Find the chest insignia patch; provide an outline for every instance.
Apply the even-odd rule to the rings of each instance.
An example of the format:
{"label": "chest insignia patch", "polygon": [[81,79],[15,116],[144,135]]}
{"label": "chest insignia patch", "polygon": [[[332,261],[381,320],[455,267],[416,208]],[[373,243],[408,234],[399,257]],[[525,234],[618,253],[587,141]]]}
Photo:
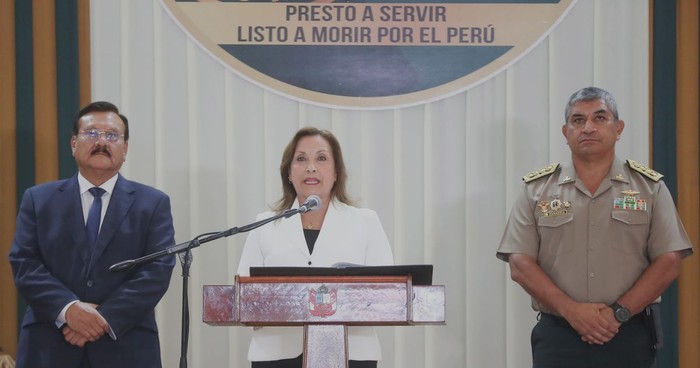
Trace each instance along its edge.
{"label": "chest insignia patch", "polygon": [[541,211],[545,217],[558,216],[564,215],[569,213],[572,204],[568,201],[564,201],[560,199],[558,194],[552,195],[553,199],[550,201],[542,201],[538,203],[538,207],[540,207]]}
{"label": "chest insignia patch", "polygon": [[621,192],[624,196],[621,198],[615,198],[613,204],[613,209],[620,209],[638,211],[647,211],[647,203],[646,199],[638,198],[639,192],[631,190],[626,190]]}

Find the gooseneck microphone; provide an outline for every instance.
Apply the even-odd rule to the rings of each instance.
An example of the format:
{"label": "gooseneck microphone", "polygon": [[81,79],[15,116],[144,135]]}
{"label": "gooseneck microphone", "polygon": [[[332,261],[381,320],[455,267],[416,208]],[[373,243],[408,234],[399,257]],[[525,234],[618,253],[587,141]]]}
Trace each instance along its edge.
{"label": "gooseneck microphone", "polygon": [[317,195],[310,195],[302,205],[298,208],[290,208],[274,216],[240,227],[236,227],[220,232],[203,234],[190,241],[174,245],[162,250],[136,259],[126,260],[112,265],[109,270],[114,272],[124,270],[165,255],[177,254],[200,246],[202,244],[217,239],[230,236],[238,233],[247,232],[282,217],[288,218],[294,215],[311,211],[315,211],[321,207],[321,198]]}
{"label": "gooseneck microphone", "polygon": [[310,211],[314,211],[320,208],[322,203],[320,197],[317,195],[310,195],[303,204],[299,207],[298,212],[301,213],[305,213]]}

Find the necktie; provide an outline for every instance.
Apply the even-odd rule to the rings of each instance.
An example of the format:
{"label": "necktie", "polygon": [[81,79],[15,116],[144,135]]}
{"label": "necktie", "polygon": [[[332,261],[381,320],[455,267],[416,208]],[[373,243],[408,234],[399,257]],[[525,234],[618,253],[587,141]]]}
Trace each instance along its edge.
{"label": "necktie", "polygon": [[102,210],[102,196],[105,192],[105,190],[101,188],[97,187],[89,188],[89,192],[93,195],[94,199],[88,213],[88,218],[86,224],[86,230],[91,251],[94,249],[99,231],[101,214]]}

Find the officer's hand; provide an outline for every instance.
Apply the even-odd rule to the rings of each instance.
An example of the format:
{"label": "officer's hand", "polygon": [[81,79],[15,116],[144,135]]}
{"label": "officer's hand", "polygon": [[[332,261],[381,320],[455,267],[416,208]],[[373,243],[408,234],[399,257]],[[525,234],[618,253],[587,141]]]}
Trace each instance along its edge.
{"label": "officer's hand", "polygon": [[604,304],[599,311],[600,315],[602,316],[605,321],[601,326],[606,329],[610,333],[612,333],[612,335],[609,339],[605,340],[601,340],[599,336],[589,335],[588,336],[582,335],[582,340],[587,342],[590,344],[600,344],[600,340],[605,343],[611,340],[617,333],[621,324],[615,319],[610,307]]}
{"label": "officer's hand", "polygon": [[93,342],[100,338],[104,334],[109,332],[109,326],[107,322],[96,309],[96,305],[78,301],[69,307],[66,312],[66,324],[73,330],[84,337]]}
{"label": "officer's hand", "polygon": [[592,344],[596,344],[601,345],[608,342],[617,334],[618,330],[619,324],[610,322],[605,312],[607,305],[599,303],[577,303],[571,309],[567,311],[565,318],[569,323],[581,336],[582,340]]}

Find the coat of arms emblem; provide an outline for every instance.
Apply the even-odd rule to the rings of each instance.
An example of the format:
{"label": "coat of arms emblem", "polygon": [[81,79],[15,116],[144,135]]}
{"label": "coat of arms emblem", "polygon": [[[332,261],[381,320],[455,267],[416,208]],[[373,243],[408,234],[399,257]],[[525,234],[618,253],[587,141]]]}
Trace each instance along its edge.
{"label": "coat of arms emblem", "polygon": [[323,284],[318,290],[312,289],[309,292],[309,310],[312,315],[320,317],[327,317],[335,314],[337,307],[337,290],[330,290]]}

